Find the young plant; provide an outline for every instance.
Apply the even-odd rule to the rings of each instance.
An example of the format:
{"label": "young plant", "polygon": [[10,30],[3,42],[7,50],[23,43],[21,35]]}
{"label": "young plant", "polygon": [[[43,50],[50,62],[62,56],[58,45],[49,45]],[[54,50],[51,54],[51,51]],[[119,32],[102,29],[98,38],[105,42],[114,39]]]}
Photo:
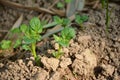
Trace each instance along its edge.
{"label": "young plant", "polygon": [[109,25],[110,19],[110,13],[108,13],[112,11],[109,11],[108,7],[109,1],[110,0],[101,0],[102,6],[104,10],[105,7],[106,11],[106,32],[108,32]]}
{"label": "young plant", "polygon": [[83,16],[77,15],[75,17],[75,21],[83,30],[83,23],[88,20],[88,16],[84,15]]}
{"label": "young plant", "polygon": [[68,47],[69,45],[70,40],[75,37],[75,30],[74,29],[69,27],[65,27],[61,32],[61,36],[53,35],[53,36],[55,40],[59,45],[59,47],[58,51],[54,52],[53,55],[54,57],[59,58],[60,58],[63,53],[62,51],[62,47]]}
{"label": "young plant", "polygon": [[40,41],[41,39],[40,33],[41,33],[43,29],[43,25],[41,25],[41,23],[39,19],[40,18],[35,17],[31,19],[29,25],[30,26],[28,26],[24,24],[23,23],[20,27],[20,29],[24,35],[23,38],[23,43],[22,48],[26,50],[30,50],[32,52],[32,56],[33,55],[35,60],[38,65],[39,65],[39,59],[41,59],[37,56],[36,51],[36,45],[37,41]]}
{"label": "young plant", "polygon": [[71,21],[70,20],[66,18],[62,18],[62,20],[60,17],[56,16],[54,16],[54,22],[55,22],[63,27],[67,27],[70,26]]}

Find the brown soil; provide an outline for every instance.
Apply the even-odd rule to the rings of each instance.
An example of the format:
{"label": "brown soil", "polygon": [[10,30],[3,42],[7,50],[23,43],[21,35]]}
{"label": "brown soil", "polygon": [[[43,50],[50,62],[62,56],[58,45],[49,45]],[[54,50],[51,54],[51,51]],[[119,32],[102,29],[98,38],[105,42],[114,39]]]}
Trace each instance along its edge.
{"label": "brown soil", "polygon": [[[0,80],[119,80],[120,78],[120,14],[120,7],[119,5],[114,3],[110,3],[108,8],[113,8],[111,13],[110,20],[109,32],[110,33],[106,34],[105,21],[105,11],[102,9],[98,9],[94,10],[90,8],[86,7],[88,9],[87,13],[82,12],[84,13],[81,14],[86,14],[89,16],[89,20],[82,25],[86,28],[83,30],[76,26],[72,26],[75,28],[76,32],[76,37],[72,40],[70,42],[70,46],[67,48],[63,48],[64,54],[60,59],[53,58],[51,55],[51,51],[53,51],[58,47],[54,40],[51,39],[51,38],[46,41],[42,41],[41,44],[44,44],[39,47],[38,48],[38,55],[41,56],[41,64],[40,66],[36,66],[34,60],[34,59],[30,53],[31,52],[22,53],[18,53],[23,55],[23,57],[18,58],[18,56],[16,55],[8,59],[6,59],[0,62]],[[23,23],[28,23],[29,20],[34,16],[38,16],[41,14],[40,13],[32,11],[27,11],[19,9],[14,9],[9,7],[1,6],[0,7],[0,30],[9,30],[14,23],[20,15],[22,13],[24,13],[24,18]],[[23,4],[27,4],[29,6],[33,4],[31,1],[33,0],[20,1],[16,0],[10,0],[12,1]],[[40,6],[46,7],[46,5],[44,4],[40,4],[40,1],[44,3],[44,0],[36,0],[37,2],[33,3]],[[2,39],[6,32],[0,32],[0,39]],[[49,5],[51,4],[46,4]]]}

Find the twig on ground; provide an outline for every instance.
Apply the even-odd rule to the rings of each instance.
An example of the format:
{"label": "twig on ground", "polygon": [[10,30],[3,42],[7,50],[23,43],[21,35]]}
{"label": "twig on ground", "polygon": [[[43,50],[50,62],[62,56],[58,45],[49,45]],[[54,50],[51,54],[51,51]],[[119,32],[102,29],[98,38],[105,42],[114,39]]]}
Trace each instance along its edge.
{"label": "twig on ground", "polygon": [[40,12],[43,12],[51,14],[57,14],[55,13],[54,12],[44,8],[36,7],[32,7],[24,6],[20,4],[17,3],[4,0],[0,0],[0,3],[6,6],[9,6],[14,8],[18,8],[25,9],[32,10]]}

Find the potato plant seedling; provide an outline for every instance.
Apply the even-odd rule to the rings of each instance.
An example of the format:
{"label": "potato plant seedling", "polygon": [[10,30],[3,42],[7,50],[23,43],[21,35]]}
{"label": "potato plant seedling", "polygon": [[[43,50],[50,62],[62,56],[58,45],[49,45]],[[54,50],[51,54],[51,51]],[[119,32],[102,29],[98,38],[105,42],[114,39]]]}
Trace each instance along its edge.
{"label": "potato plant seedling", "polygon": [[76,15],[75,17],[75,21],[81,28],[82,30],[83,28],[83,23],[88,20],[88,16],[84,15],[80,16],[81,15]]}
{"label": "potato plant seedling", "polygon": [[68,47],[69,45],[70,40],[75,37],[75,30],[74,29],[69,27],[65,27],[61,32],[61,36],[53,35],[55,40],[59,45],[59,47],[58,51],[54,52],[53,51],[53,56],[57,58],[60,58],[63,53],[62,51],[62,47]]}
{"label": "potato plant seedling", "polygon": [[[69,19],[63,18],[57,17],[59,16],[54,16],[54,21],[51,23],[46,25],[42,25],[44,24],[38,19],[40,18],[34,17],[30,20],[29,25],[23,24],[18,28],[16,28],[12,30],[11,29],[11,33],[20,33],[21,36],[19,37],[18,38],[16,41],[12,42],[12,40],[4,40],[1,42],[0,43],[0,49],[6,49],[15,48],[22,47],[22,49],[31,51],[32,54],[34,58],[37,65],[41,64],[40,63],[40,57],[37,55],[36,50],[36,44],[37,42],[42,40],[43,39],[41,35],[40,34],[42,33],[43,29],[55,26],[56,25],[61,25],[63,28],[61,32],[61,36],[58,36],[54,34],[54,30],[52,34],[53,35],[55,40],[59,45],[60,46],[58,51],[54,52],[53,55],[54,57],[58,58],[63,54],[62,51],[62,47],[66,47],[69,46],[69,42],[74,36],[75,38],[75,31],[74,29],[70,27],[70,23],[71,23]],[[55,32],[56,34],[56,31]]]}

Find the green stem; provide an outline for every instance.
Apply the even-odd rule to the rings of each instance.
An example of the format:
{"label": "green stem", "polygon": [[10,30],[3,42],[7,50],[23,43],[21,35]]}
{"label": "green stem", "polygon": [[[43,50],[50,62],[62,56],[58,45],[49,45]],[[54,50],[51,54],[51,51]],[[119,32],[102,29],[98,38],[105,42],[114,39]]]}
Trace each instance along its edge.
{"label": "green stem", "polygon": [[108,4],[108,0],[106,0],[107,5],[106,6],[106,29],[108,33],[109,23],[109,17],[110,19],[109,13]]}
{"label": "green stem", "polygon": [[57,23],[55,22],[53,22],[44,26],[43,27],[43,28],[47,28],[57,25]]}
{"label": "green stem", "polygon": [[36,50],[35,52],[36,48],[36,43],[32,43],[31,46],[31,51],[34,57],[35,60],[37,56],[36,54]]}
{"label": "green stem", "polygon": [[62,47],[59,45],[58,53],[60,54],[61,52]]}

